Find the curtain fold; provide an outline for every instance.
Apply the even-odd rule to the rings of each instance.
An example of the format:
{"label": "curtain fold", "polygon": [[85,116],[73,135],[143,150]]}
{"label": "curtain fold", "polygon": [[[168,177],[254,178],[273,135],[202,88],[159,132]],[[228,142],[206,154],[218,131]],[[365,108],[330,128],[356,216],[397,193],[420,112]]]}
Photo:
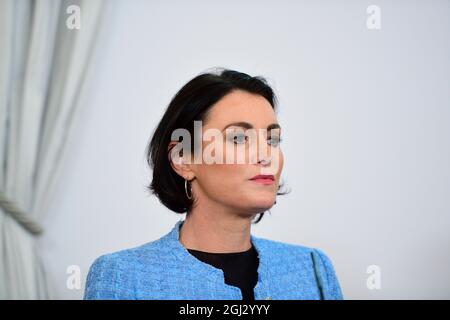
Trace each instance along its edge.
{"label": "curtain fold", "polygon": [[[89,66],[90,58],[98,32],[102,9],[102,0],[59,1],[51,0],[1,0],[0,5],[0,258],[0,299],[46,299],[54,297],[36,243],[36,237],[44,231],[39,223],[45,216],[48,204],[52,196],[52,188],[66,143],[66,139],[70,132],[76,111],[79,107],[78,99],[82,91],[84,77]],[[81,29],[69,29],[66,24],[67,19],[74,13],[67,8],[74,5],[80,9]]]}

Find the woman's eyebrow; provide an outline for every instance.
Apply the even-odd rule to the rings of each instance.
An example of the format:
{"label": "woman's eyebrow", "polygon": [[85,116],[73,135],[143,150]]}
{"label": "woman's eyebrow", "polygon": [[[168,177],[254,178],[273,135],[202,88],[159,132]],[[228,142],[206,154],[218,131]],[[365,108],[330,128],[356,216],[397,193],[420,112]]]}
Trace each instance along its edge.
{"label": "woman's eyebrow", "polygon": [[[252,129],[253,127],[253,125],[247,122],[233,122],[224,127],[222,131],[223,131],[229,127],[232,126],[237,126],[242,127],[246,129]],[[281,129],[281,126],[277,123],[273,123],[267,126],[267,130],[276,129]]]}

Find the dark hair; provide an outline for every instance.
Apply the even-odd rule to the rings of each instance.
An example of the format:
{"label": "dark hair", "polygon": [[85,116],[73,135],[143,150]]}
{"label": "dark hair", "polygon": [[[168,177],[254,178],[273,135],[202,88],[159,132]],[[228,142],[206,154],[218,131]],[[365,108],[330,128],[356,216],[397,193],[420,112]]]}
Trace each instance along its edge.
{"label": "dark hair", "polygon": [[[216,68],[216,72],[203,73],[198,75],[183,86],[174,96],[168,106],[161,120],[154,131],[146,152],[147,162],[153,172],[153,179],[147,188],[150,192],[158,197],[160,202],[172,211],[179,213],[188,213],[195,203],[194,196],[191,200],[185,195],[184,180],[173,170],[169,158],[168,148],[173,130],[180,128],[188,130],[193,137],[194,133],[194,121],[205,121],[211,106],[228,94],[236,90],[241,90],[264,97],[276,112],[276,97],[272,89],[268,84],[265,78],[258,76],[252,77],[247,74],[223,68]],[[261,212],[255,223],[259,223],[265,212]],[[276,195],[282,195],[288,192],[280,192],[281,184]]]}

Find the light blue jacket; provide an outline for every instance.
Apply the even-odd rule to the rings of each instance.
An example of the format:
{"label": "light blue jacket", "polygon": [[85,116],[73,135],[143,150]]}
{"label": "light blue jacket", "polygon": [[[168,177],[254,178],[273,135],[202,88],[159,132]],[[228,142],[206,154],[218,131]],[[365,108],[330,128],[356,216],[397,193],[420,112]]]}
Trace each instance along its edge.
{"label": "light blue jacket", "polygon": [[[240,288],[225,284],[223,271],[199,260],[188,252],[179,240],[179,230],[184,220],[179,220],[170,232],[158,239],[136,247],[103,255],[97,258],[91,266],[87,278],[84,299],[183,299],[195,300],[199,299],[210,300],[241,300],[242,296]],[[258,254],[259,260],[257,284],[254,288],[255,300],[270,299],[344,299],[331,261],[321,250],[317,249],[260,238],[251,235],[251,240]]]}

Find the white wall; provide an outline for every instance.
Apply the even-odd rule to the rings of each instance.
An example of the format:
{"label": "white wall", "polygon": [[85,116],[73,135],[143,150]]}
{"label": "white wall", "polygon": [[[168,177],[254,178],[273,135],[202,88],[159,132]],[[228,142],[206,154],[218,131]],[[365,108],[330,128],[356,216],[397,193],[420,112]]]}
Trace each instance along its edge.
{"label": "white wall", "polygon": [[[84,279],[91,263],[99,255],[151,241],[165,234],[181,216],[169,211],[146,193],[145,186],[151,179],[143,153],[151,133],[171,98],[184,83],[207,68],[221,66],[268,78],[277,92],[280,102],[279,120],[283,127],[283,149],[286,160],[283,176],[292,193],[278,199],[276,205],[253,230],[253,234],[276,240],[322,248],[332,259],[346,299],[415,298],[450,298],[450,196],[450,61],[450,1],[340,1],[255,1],[165,1],[109,0],[104,2],[106,21],[82,102],[83,106],[70,145],[45,225],[46,232],[39,242],[58,298],[79,299],[84,290],[69,290],[66,286],[66,266],[79,265]],[[371,31],[366,28],[366,7],[376,3],[381,9],[381,30]],[[381,267],[382,290],[369,290],[366,285],[366,267],[374,264]]]}

